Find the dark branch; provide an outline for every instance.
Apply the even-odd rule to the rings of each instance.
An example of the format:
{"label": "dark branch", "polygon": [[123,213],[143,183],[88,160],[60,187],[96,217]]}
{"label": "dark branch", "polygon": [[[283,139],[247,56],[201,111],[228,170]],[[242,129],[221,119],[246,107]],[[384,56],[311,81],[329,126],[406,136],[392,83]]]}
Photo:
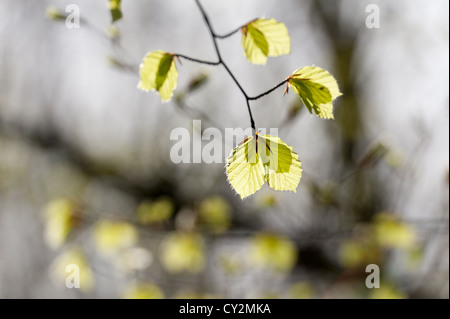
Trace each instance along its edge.
{"label": "dark branch", "polygon": [[233,80],[240,90],[247,100],[249,100],[249,98],[247,94],[234,75],[228,67],[224,62],[220,63],[223,65],[225,69]]}
{"label": "dark branch", "polygon": [[247,97],[246,101],[249,114],[250,118],[251,126],[254,132],[255,130],[256,132],[256,127],[255,122],[253,118],[249,100]]}
{"label": "dark branch", "polygon": [[285,80],[275,86],[267,91],[258,95],[254,97],[248,97],[248,100],[256,100],[261,98],[269,94],[274,91],[288,82],[288,79],[285,79]]}
{"label": "dark branch", "polygon": [[219,62],[223,62],[219,48],[217,42],[215,33],[209,20],[209,18],[201,5],[199,0],[195,0],[198,7],[202,14],[204,20],[207,25],[209,31],[213,42],[214,44],[215,50],[219,60]]}
{"label": "dark branch", "polygon": [[211,65],[216,66],[221,64],[221,62],[220,61],[216,62],[206,61],[189,57],[181,54],[173,54],[173,56],[188,60],[194,62],[202,64]]}
{"label": "dark branch", "polygon": [[229,37],[240,31],[241,29],[245,27],[249,24],[257,20],[259,18],[256,18],[252,20],[245,24],[230,32],[226,34],[222,35],[214,34],[216,38],[220,39],[224,39]]}
{"label": "dark branch", "polygon": [[219,35],[215,34],[215,37],[219,39],[224,39],[229,37],[240,31],[244,26],[242,26],[228,33],[223,35]]}
{"label": "dark branch", "polygon": [[226,70],[240,90],[244,96],[246,100],[248,110],[252,129],[256,132],[256,127],[250,106],[249,99],[247,94],[225,62],[223,60],[217,42],[218,37],[215,33],[213,29],[209,19],[199,0],[195,0],[198,7],[202,14],[204,20],[207,26],[211,36],[215,49],[219,62],[218,64],[222,64]]}

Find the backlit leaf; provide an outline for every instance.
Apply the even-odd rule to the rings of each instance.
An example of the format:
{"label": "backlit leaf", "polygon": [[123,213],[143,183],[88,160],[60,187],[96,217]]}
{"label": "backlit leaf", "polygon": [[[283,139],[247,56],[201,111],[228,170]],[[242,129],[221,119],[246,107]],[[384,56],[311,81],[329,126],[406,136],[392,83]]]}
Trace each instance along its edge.
{"label": "backlit leaf", "polygon": [[296,71],[288,78],[288,87],[291,87],[295,93],[299,95],[309,112],[317,115],[325,119],[333,119],[333,101],[342,94],[339,90],[337,83],[333,76],[328,72],[318,67],[311,67],[307,66]]}
{"label": "backlit leaf", "polygon": [[251,22],[242,28],[242,45],[249,62],[256,64],[266,64],[268,57],[274,57],[290,53],[291,47],[290,37],[286,26],[282,23],[280,23],[273,19],[258,19]]}
{"label": "backlit leaf", "polygon": [[275,190],[296,192],[296,189],[300,181],[302,173],[301,163],[298,159],[298,155],[293,151],[292,147],[287,145],[277,137],[266,135],[257,135],[248,138],[234,149],[227,161],[227,171],[228,179],[230,183],[242,199],[253,194],[261,188],[265,181]]}
{"label": "backlit leaf", "polygon": [[265,168],[265,179],[268,183],[269,186],[275,190],[284,191],[292,191],[295,193],[301,178],[302,174],[301,162],[297,160],[299,155],[293,152],[293,148],[285,143],[280,138],[267,135],[259,137],[258,147],[259,151],[259,155],[263,160],[263,164]]}
{"label": "backlit leaf", "polygon": [[138,88],[145,91],[151,91],[155,90],[158,91],[161,97],[162,101],[168,101],[170,100],[177,85],[178,74],[173,55],[162,51],[157,51],[148,53],[140,65],[140,81],[138,84]]}

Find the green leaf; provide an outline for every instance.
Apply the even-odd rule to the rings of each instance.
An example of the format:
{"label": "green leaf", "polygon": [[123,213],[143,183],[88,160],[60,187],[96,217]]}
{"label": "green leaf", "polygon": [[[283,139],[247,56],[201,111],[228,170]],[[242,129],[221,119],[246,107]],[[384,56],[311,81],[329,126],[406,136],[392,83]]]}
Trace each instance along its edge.
{"label": "green leaf", "polygon": [[145,91],[150,91],[157,90],[161,97],[162,101],[169,101],[173,94],[174,89],[176,88],[178,75],[173,55],[162,51],[157,51],[155,52],[151,52],[147,54],[140,66],[140,81],[138,85],[138,88]]}
{"label": "green leaf", "polygon": [[329,72],[318,67],[311,67],[307,66],[295,71],[288,79],[288,88],[291,87],[295,93],[299,95],[309,112],[314,113],[319,116],[326,119],[333,119],[333,106],[332,102],[338,97],[342,95],[335,79]]}
{"label": "green leaf", "polygon": [[242,199],[254,193],[260,189],[264,183],[265,170],[261,162],[259,162],[256,152],[256,145],[255,138],[251,137],[233,149],[232,153],[228,159],[226,168],[228,179],[230,183],[238,194],[240,194]]}
{"label": "green leaf", "polygon": [[283,142],[280,138],[267,135],[259,137],[259,142],[260,156],[262,157],[265,168],[265,178],[271,188],[281,191],[291,191],[296,192],[296,189],[300,181],[302,173],[301,163],[298,159],[298,154],[294,153],[292,147]]}
{"label": "green leaf", "polygon": [[227,173],[229,182],[240,195],[242,199],[251,195],[260,189],[266,180],[273,190],[297,192],[295,191],[300,181],[302,173],[301,163],[298,159],[298,155],[294,152],[292,148],[278,138],[268,135],[258,135],[250,137],[245,140],[233,150],[227,161]]}
{"label": "green leaf", "polygon": [[112,19],[112,23],[113,23],[122,18],[121,4],[121,0],[109,0],[109,7],[111,14]]}
{"label": "green leaf", "polygon": [[242,33],[242,45],[249,62],[256,64],[266,64],[268,57],[274,57],[290,53],[291,48],[290,37],[286,26],[282,23],[280,23],[273,19],[258,19],[249,23],[241,29]]}

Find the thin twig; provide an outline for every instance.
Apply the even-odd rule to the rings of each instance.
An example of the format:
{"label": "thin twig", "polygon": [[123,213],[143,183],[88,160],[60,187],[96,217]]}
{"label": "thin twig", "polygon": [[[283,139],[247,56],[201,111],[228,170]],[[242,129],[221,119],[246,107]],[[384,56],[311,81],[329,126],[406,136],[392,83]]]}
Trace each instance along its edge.
{"label": "thin twig", "polygon": [[215,34],[215,37],[218,39],[224,39],[229,37],[240,31],[244,26],[245,28],[245,25],[244,25],[226,34],[222,35]]}
{"label": "thin twig", "polygon": [[217,42],[216,36],[209,19],[199,0],[195,0],[196,3],[200,11],[207,26],[211,36],[215,49],[217,56],[218,56],[219,62],[223,63],[223,62],[219,48]]}
{"label": "thin twig", "polygon": [[254,19],[243,25],[230,32],[223,35],[219,35],[215,33],[214,34],[217,39],[224,39],[229,37],[242,30],[242,28],[244,28],[251,23],[259,19],[257,18]]}
{"label": "thin twig", "polygon": [[220,61],[216,62],[207,61],[194,58],[189,57],[181,54],[173,54],[173,56],[181,58],[194,62],[202,64],[211,65],[216,66],[221,64],[221,62]]}
{"label": "thin twig", "polygon": [[195,0],[198,7],[202,14],[204,20],[207,26],[211,36],[215,49],[220,64],[222,64],[225,69],[238,87],[244,96],[246,100],[247,107],[249,114],[251,126],[254,131],[256,131],[256,127],[254,119],[252,113],[249,101],[249,98],[247,94],[225,62],[223,60],[217,42],[218,37],[215,33],[208,17],[199,0]]}
{"label": "thin twig", "polygon": [[285,80],[275,86],[267,91],[258,95],[254,97],[248,97],[248,100],[257,100],[269,94],[274,91],[288,82],[288,79],[285,79]]}

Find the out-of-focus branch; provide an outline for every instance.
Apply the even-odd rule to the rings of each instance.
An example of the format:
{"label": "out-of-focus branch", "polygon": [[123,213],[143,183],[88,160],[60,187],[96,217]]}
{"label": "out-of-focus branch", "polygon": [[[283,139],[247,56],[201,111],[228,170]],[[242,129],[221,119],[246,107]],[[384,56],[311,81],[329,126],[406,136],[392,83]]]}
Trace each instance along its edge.
{"label": "out-of-focus branch", "polygon": [[92,159],[79,148],[68,140],[64,139],[57,131],[56,129],[49,125],[44,129],[33,129],[12,121],[5,120],[0,113],[0,135],[16,138],[33,147],[42,150],[56,153],[62,160],[75,167],[83,174],[88,177],[94,178],[135,198],[150,197],[156,193],[163,191],[174,189],[170,181],[160,176],[158,183],[153,184],[145,183],[140,180],[133,180],[119,169],[111,166],[106,163],[100,163]]}

